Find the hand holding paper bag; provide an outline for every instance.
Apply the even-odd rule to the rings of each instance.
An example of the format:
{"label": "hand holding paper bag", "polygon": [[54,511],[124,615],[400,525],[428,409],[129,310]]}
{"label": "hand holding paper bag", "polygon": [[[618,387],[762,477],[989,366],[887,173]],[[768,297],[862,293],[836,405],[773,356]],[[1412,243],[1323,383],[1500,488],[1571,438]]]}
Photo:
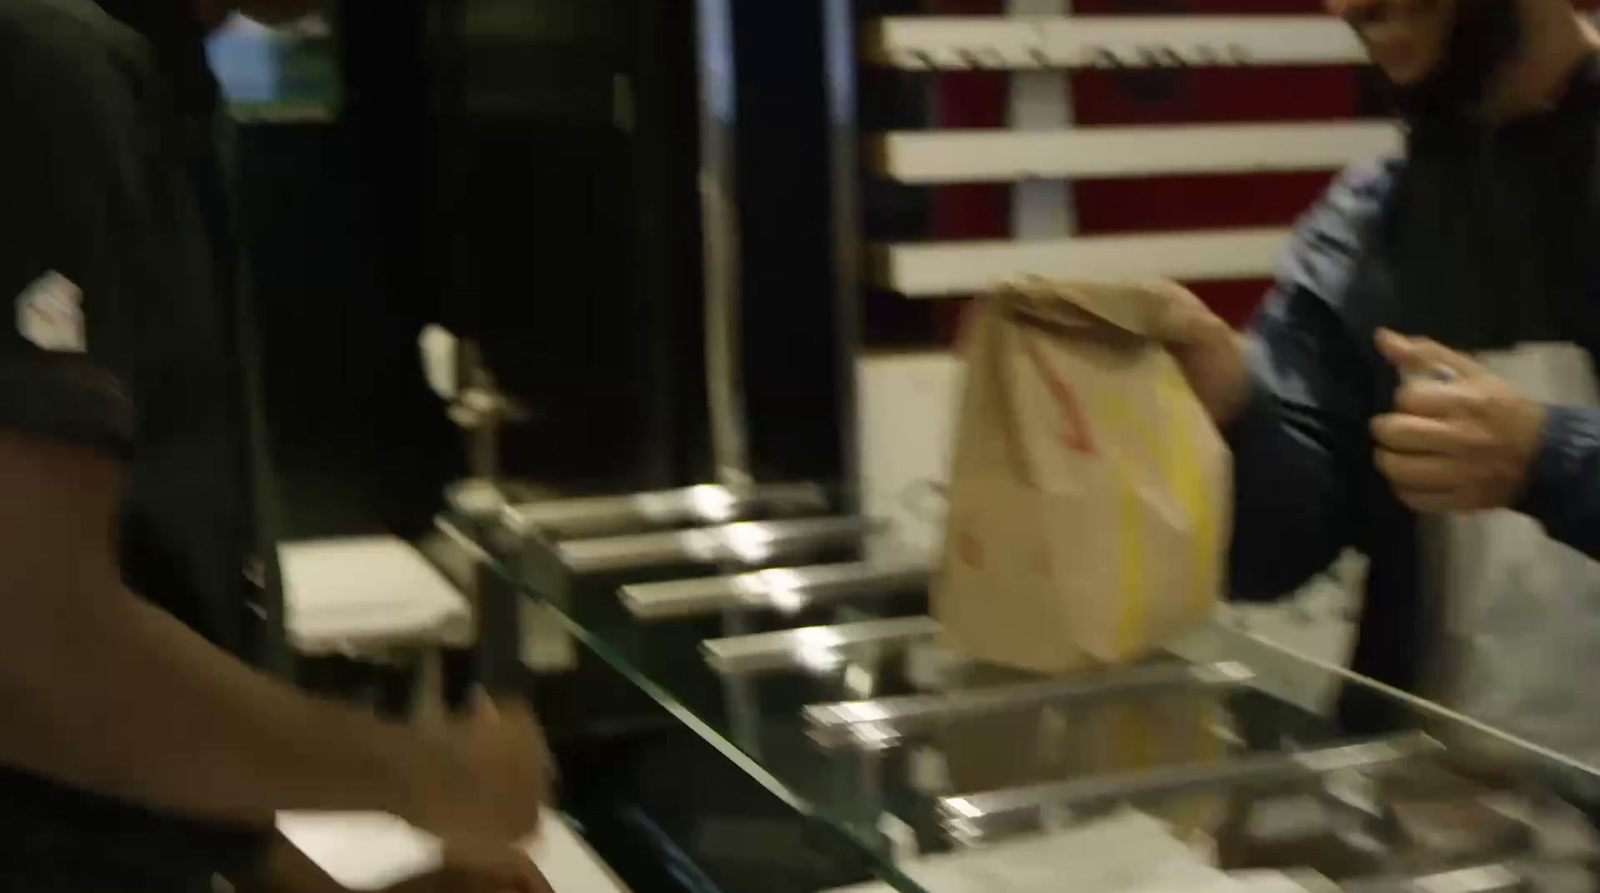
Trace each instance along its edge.
{"label": "hand holding paper bag", "polygon": [[971,306],[961,340],[968,374],[953,461],[945,551],[932,603],[950,644],[977,659],[1049,673],[1136,660],[1208,617],[1221,587],[1231,514],[1230,458],[1221,437],[1173,358],[1161,345],[1182,289],[1172,283],[1100,283],[1032,279],[998,289]]}
{"label": "hand holding paper bag", "polygon": [[1138,286],[1153,301],[1149,309],[1151,323],[1146,331],[1152,339],[1160,343],[1177,362],[1192,390],[1218,426],[1225,427],[1245,408],[1250,392],[1250,380],[1246,359],[1246,338],[1186,289],[1170,281],[1154,281]]}

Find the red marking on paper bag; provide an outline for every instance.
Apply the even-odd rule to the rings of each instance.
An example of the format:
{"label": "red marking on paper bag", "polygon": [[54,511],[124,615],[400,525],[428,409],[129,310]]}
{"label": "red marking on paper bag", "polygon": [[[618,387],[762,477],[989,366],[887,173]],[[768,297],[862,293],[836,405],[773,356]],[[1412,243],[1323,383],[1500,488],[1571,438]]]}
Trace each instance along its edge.
{"label": "red marking on paper bag", "polygon": [[957,537],[957,546],[958,554],[962,562],[978,570],[983,570],[983,542],[970,528],[963,526]]}
{"label": "red marking on paper bag", "polygon": [[1070,383],[1064,380],[1048,362],[1032,339],[1023,339],[1026,354],[1038,369],[1061,414],[1062,428],[1062,440],[1068,448],[1086,455],[1096,455],[1096,450],[1087,421],[1075,392]]}

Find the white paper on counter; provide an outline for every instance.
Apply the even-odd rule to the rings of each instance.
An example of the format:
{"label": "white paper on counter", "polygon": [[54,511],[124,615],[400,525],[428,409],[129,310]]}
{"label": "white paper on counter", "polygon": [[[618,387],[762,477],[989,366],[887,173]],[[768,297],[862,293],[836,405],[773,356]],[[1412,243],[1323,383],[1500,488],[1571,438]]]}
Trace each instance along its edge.
{"label": "white paper on counter", "polygon": [[[1172,835],[1164,822],[1131,809],[1072,828],[967,850],[931,856],[898,864],[899,869],[930,893],[1326,893],[1338,889],[1312,875],[1289,875],[1274,871],[1224,872],[1204,862],[1194,849]],[[875,882],[835,890],[830,893],[893,893],[887,884]]]}
{"label": "white paper on counter", "polygon": [[[277,815],[277,826],[281,833],[338,882],[352,890],[376,890],[436,868],[440,864],[441,848],[438,840],[384,813],[347,813],[284,812]],[[557,812],[545,810],[539,839],[526,845],[526,850],[556,893],[627,893],[626,889]]]}
{"label": "white paper on counter", "polygon": [[[899,869],[931,893],[1132,893],[1211,890],[1229,877],[1201,860],[1189,846],[1172,835],[1164,822],[1144,814],[1130,810],[1068,829],[967,850],[934,855],[900,864]],[[892,888],[878,882],[844,888],[834,893],[888,893]]]}

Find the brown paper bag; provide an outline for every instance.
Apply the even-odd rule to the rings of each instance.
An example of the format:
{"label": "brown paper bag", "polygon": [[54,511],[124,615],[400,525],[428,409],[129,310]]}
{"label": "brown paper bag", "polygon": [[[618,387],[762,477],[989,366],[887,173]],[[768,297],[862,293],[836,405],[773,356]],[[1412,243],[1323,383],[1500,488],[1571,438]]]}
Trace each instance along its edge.
{"label": "brown paper bag", "polygon": [[1231,521],[1231,463],[1225,445],[1170,355],[1144,335],[1176,284],[1074,282],[1031,279],[981,298],[970,308],[961,339],[967,377],[952,468],[945,549],[931,599],[948,645],[981,660],[1045,673],[1134,661],[1207,618],[1223,582],[1223,558]]}
{"label": "brown paper bag", "polygon": [[[1098,776],[1118,775],[1180,765],[1216,764],[1227,757],[1226,744],[1214,729],[1228,726],[1228,713],[1219,690],[1192,688],[1131,693],[1080,702],[948,720],[932,737],[944,756],[951,792],[961,794],[1037,785]],[[1192,831],[1213,833],[1220,825],[1225,812],[1220,790],[1206,789],[1141,798],[1133,805],[1170,823],[1185,837]],[[1002,677],[976,687],[1015,681]],[[1091,676],[1104,671],[1089,671],[1082,675]]]}

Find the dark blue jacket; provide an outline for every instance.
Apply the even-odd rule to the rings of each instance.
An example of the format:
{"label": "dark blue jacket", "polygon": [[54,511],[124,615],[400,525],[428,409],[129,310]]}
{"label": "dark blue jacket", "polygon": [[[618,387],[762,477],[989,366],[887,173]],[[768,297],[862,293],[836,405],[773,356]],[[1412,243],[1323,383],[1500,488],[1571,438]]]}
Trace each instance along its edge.
{"label": "dark blue jacket", "polygon": [[[1267,600],[1291,592],[1350,546],[1366,554],[1371,562],[1353,669],[1399,687],[1414,689],[1429,656],[1432,605],[1420,593],[1417,523],[1374,467],[1368,421],[1391,408],[1398,377],[1372,345],[1375,328],[1386,326],[1473,353],[1537,340],[1573,342],[1595,357],[1600,335],[1600,62],[1590,59],[1576,72],[1562,100],[1537,115],[1492,130],[1459,118],[1410,121],[1406,158],[1345,173],[1298,225],[1272,290],[1251,330],[1256,391],[1246,412],[1227,432],[1235,457],[1237,516],[1231,559],[1231,588],[1236,599]],[[1600,411],[1554,406],[1518,510],[1538,520],[1551,536],[1600,560]],[[1350,690],[1340,712],[1351,731],[1366,732],[1394,725],[1396,715]]]}

